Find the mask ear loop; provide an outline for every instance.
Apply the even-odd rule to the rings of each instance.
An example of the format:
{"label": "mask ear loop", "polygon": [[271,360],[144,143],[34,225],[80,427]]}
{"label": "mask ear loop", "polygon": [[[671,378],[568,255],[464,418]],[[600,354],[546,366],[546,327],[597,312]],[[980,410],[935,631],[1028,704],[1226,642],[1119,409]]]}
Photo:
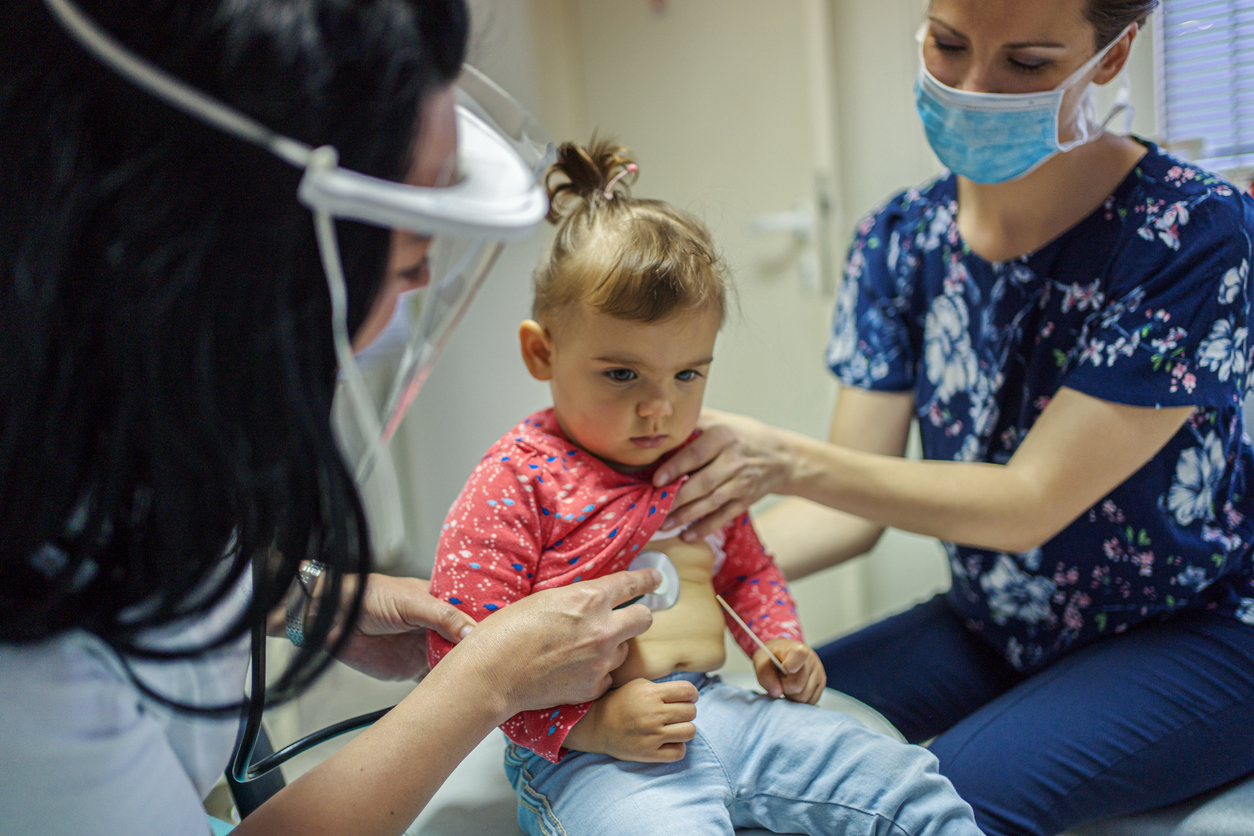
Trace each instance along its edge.
{"label": "mask ear loop", "polygon": [[1132,126],[1136,113],[1136,108],[1131,102],[1131,80],[1125,69],[1121,74],[1122,78],[1113,106],[1101,125],[1104,131],[1121,113],[1123,117],[1122,133],[1126,135],[1132,133]]}

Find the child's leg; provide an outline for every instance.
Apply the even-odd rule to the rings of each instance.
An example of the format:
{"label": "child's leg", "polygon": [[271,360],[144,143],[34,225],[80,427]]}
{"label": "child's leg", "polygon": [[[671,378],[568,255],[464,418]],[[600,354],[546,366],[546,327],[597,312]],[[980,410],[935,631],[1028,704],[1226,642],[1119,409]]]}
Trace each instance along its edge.
{"label": "child's leg", "polygon": [[619,761],[607,756],[572,752],[559,764],[553,764],[512,743],[506,754],[506,771],[517,792],[519,801],[518,820],[528,836],[643,836],[647,834],[679,834],[733,836],[733,827],[728,809],[732,795],[726,775],[698,733],[682,761],[672,764],[645,764]]}
{"label": "child's leg", "polygon": [[702,691],[698,711],[698,729],[703,729],[714,755],[729,772],[736,797],[731,806],[732,822],[739,827],[759,826],[782,833],[821,834],[842,833],[881,836],[980,836],[970,808],[957,794],[948,780],[937,772],[937,759],[923,748],[904,744],[869,730],[848,716],[816,707],[778,700],[722,684]]}

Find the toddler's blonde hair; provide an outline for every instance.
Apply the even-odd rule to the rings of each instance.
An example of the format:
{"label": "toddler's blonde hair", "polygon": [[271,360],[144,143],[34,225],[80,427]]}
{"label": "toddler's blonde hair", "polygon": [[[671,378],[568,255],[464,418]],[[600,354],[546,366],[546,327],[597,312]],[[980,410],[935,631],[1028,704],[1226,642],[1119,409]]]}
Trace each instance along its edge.
{"label": "toddler's blonde hair", "polygon": [[708,228],[694,216],[660,200],[632,198],[627,180],[636,180],[629,151],[609,139],[593,138],[588,147],[566,142],[559,148],[557,161],[548,169],[545,181],[550,200],[548,220],[559,227],[549,250],[534,274],[533,317],[546,326],[574,302],[585,301],[598,311],[626,320],[647,323],[658,322],[677,312],[714,308],[725,319],[729,286],[725,266],[715,249]]}

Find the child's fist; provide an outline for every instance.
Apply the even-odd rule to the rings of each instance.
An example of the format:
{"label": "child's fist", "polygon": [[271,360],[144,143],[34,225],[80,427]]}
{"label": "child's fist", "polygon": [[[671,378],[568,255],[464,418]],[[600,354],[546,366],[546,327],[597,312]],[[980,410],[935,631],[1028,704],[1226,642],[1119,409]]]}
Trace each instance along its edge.
{"label": "child's fist", "polygon": [[825,671],[815,651],[803,643],[788,639],[773,639],[765,643],[784,666],[784,673],[780,672],[765,651],[760,649],[754,654],[753,661],[759,683],[771,698],[785,697],[792,701],[816,704],[826,684]]}
{"label": "child's fist", "polygon": [[564,743],[566,747],[580,751],[601,753],[626,761],[664,763],[680,761],[686,753],[686,743],[695,737],[697,688],[690,682],[679,680],[657,683],[644,679],[636,679],[608,692],[591,706],[589,711],[570,731]]}

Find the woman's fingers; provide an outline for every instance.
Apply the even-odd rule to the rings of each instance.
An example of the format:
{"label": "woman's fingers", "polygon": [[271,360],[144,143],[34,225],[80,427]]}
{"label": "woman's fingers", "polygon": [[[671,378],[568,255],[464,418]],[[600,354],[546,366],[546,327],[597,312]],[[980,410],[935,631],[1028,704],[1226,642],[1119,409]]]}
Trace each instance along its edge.
{"label": "woman's fingers", "polygon": [[456,643],[466,636],[476,624],[472,618],[455,607],[430,595],[428,580],[372,574],[368,576],[362,616],[357,626],[358,632],[368,636],[391,635],[432,628],[450,642]]}
{"label": "woman's fingers", "polygon": [[751,507],[752,501],[744,499],[727,502],[708,514],[699,516],[696,522],[688,526],[680,536],[685,542],[695,542],[702,539],[732,523],[737,518]]}
{"label": "woman's fingers", "polygon": [[424,589],[422,595],[408,595],[397,605],[403,622],[415,629],[423,627],[434,630],[447,640],[455,644],[465,638],[477,624],[473,618],[450,604],[430,596]]}
{"label": "woman's fingers", "polygon": [[[603,596],[611,609],[615,609],[635,598],[653,592],[661,582],[662,576],[656,569],[642,569],[630,571],[623,571],[574,584],[567,588],[581,587],[590,592]],[[593,604],[599,607],[602,602],[598,601]],[[630,607],[625,607],[618,612],[626,611]]]}
{"label": "woman's fingers", "polygon": [[627,659],[628,640],[646,631],[652,623],[652,613],[642,605],[613,608],[654,590],[660,582],[660,574],[651,569],[620,573],[541,592],[515,602],[490,615],[472,632],[469,642],[489,657],[482,674],[499,685],[514,711],[566,704],[576,704],[597,699],[610,688],[609,674]]}
{"label": "woman's fingers", "polygon": [[793,470],[790,434],[744,417],[705,410],[700,423],[705,432],[659,469],[655,477],[655,486],[669,484],[686,472],[690,477],[680,488],[665,525],[669,528],[689,526],[683,537],[690,542],[705,536],[731,521],[764,495],[786,488]]}
{"label": "woman's fingers", "polygon": [[[656,487],[662,487],[673,482],[681,476],[693,474],[714,460],[729,445],[735,440],[735,436],[725,427],[717,426],[707,430],[666,462],[655,474],[653,482]],[[681,488],[680,494],[681,498],[685,490]]]}

